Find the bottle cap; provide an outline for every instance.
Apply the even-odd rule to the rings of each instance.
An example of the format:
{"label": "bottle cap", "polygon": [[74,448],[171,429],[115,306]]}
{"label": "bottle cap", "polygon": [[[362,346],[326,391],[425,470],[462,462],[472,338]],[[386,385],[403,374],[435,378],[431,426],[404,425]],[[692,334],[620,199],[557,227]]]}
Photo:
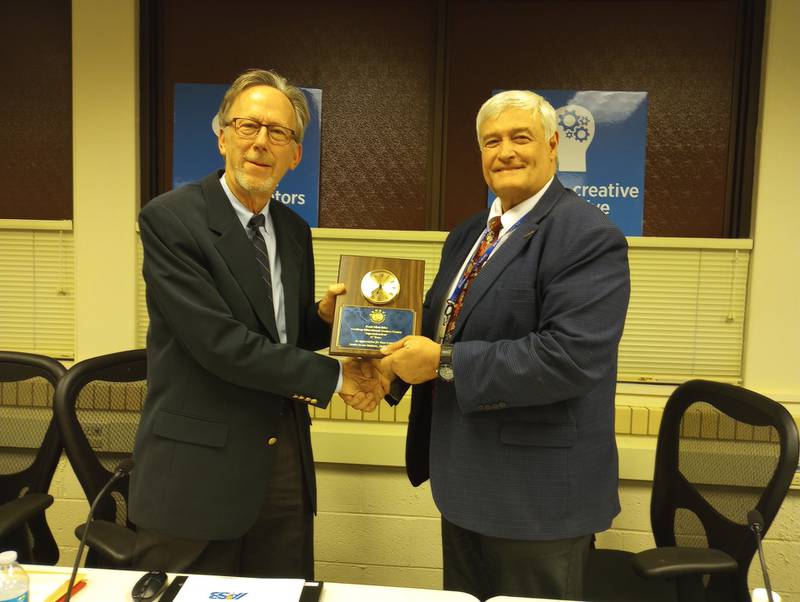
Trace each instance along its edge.
{"label": "bottle cap", "polygon": [[16,551],[12,550],[0,553],[0,564],[10,564],[16,561],[18,556]]}
{"label": "bottle cap", "polygon": [[[755,588],[752,593],[752,602],[769,602],[769,597],[767,592],[765,588]],[[781,602],[781,596],[777,592],[773,592],[773,602]]]}

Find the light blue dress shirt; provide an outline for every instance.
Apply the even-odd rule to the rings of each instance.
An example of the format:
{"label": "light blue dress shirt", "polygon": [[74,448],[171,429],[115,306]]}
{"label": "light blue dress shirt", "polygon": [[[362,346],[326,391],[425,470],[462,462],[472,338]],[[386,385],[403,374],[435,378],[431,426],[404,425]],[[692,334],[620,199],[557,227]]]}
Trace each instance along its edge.
{"label": "light blue dress shirt", "polygon": [[[260,212],[265,216],[264,226],[259,229],[264,239],[268,251],[272,283],[271,283],[275,320],[280,342],[287,343],[285,316],[285,305],[284,294],[281,277],[281,264],[277,251],[274,225],[269,212],[271,198]],[[227,185],[224,174],[219,180],[239,220],[250,238],[250,231],[247,225],[254,214],[241,203]]]}
{"label": "light blue dress shirt", "polygon": [[[259,229],[264,239],[268,251],[272,283],[272,292],[275,320],[280,342],[285,344],[287,341],[285,315],[285,300],[281,277],[281,265],[277,250],[274,225],[269,212],[270,199],[261,211],[265,218],[264,226]],[[253,215],[237,198],[228,186],[223,172],[220,182],[237,216],[249,238],[250,234],[248,224]],[[341,390],[343,379],[342,367],[340,363],[339,370],[339,376],[335,392],[336,394]]]}

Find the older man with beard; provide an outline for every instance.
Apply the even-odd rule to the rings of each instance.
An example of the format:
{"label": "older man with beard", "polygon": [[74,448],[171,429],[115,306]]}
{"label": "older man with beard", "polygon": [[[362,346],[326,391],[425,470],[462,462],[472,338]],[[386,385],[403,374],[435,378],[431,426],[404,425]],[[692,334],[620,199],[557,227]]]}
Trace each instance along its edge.
{"label": "older man with beard", "polygon": [[358,409],[372,407],[386,391],[373,365],[354,360],[343,364],[313,351],[328,345],[336,295],[343,293],[343,285],[333,285],[319,304],[314,302],[314,265],[310,228],[293,211],[270,199],[283,175],[301,161],[303,133],[310,117],[303,92],[272,71],[251,70],[238,77],[224,96],[219,111],[218,147],[225,160],[225,170],[151,200],[139,214],[149,317],[148,348],[148,391],[136,440],[129,513],[138,530],[134,564],[139,568],[253,576],[313,578],[313,515],[317,503],[307,404],[326,406],[334,391]]}

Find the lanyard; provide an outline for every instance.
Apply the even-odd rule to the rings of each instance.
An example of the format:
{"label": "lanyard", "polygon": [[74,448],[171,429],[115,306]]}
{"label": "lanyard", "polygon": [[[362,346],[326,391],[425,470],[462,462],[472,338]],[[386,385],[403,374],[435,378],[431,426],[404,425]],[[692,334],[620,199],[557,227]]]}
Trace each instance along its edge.
{"label": "lanyard", "polygon": [[[460,277],[452,293],[446,302],[446,306],[444,312],[444,323],[446,327],[454,308],[456,300],[461,293],[468,285],[470,275],[475,272],[481,269],[486,262],[501,239],[509,235],[514,231],[525,216],[524,214],[520,219],[504,232],[502,237],[498,236],[484,251],[474,262],[471,269],[465,270]],[[479,240],[483,240],[489,231],[487,226],[483,231]]]}

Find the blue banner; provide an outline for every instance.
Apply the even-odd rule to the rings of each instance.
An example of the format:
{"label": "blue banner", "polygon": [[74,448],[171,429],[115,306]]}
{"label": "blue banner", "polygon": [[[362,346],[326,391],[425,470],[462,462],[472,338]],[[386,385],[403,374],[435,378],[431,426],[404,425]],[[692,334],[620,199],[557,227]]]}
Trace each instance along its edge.
{"label": "blue banner", "polygon": [[[645,92],[551,90],[532,90],[549,101],[556,111],[559,139],[557,175],[562,183],[609,216],[620,228],[626,236],[642,236],[644,185],[648,100]],[[489,204],[496,196],[489,190]],[[503,90],[493,90],[494,95]]]}
{"label": "blue banner", "polygon": [[[219,153],[217,145],[217,133],[211,125],[228,85],[224,84],[199,84],[177,83],[175,87],[173,143],[173,187],[178,187],[201,178],[215,170],[224,168],[224,159]],[[306,96],[311,116],[304,135],[302,160],[295,170],[287,172],[276,189],[272,198],[289,206],[312,227],[318,226],[321,136],[321,113],[322,89],[301,88]]]}

